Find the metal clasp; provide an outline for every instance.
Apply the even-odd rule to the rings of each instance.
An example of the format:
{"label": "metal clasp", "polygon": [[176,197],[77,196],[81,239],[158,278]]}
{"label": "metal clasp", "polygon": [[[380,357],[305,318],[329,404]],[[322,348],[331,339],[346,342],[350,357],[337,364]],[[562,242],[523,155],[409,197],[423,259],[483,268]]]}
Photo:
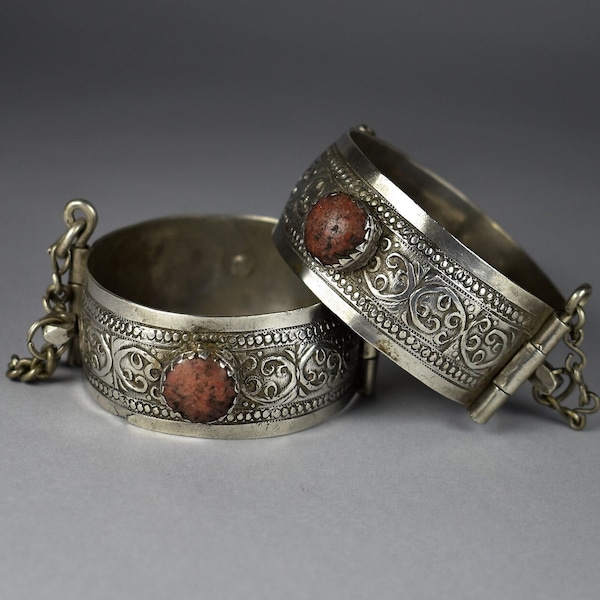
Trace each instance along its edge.
{"label": "metal clasp", "polygon": [[[68,229],[48,250],[52,266],[52,282],[48,287],[42,302],[47,314],[33,323],[27,333],[27,345],[31,356],[25,359],[13,354],[6,375],[11,379],[24,382],[32,382],[49,378],[54,372],[62,355],[69,350],[69,364],[80,364],[80,358],[78,340],[78,320],[81,310],[81,302],[88,249],[87,243],[97,224],[97,214],[95,209],[88,201],[77,199],[68,203],[64,211],[64,220]],[[37,348],[34,338],[40,329],[45,342],[41,348]],[[68,273],[68,283],[63,283],[63,277]]]}
{"label": "metal clasp", "polygon": [[[573,429],[580,430],[584,428],[586,423],[586,416],[595,412],[600,408],[600,398],[588,389],[583,377],[583,370],[586,364],[586,357],[580,346],[583,340],[583,326],[585,322],[584,307],[591,294],[591,286],[583,284],[569,298],[562,313],[551,315],[532,338],[526,342],[504,368],[499,372],[485,391],[469,405],[468,409],[475,422],[486,423],[494,412],[529,378],[533,387],[532,392],[536,401],[555,410],[564,417]],[[562,339],[570,351],[566,358],[564,366],[555,368],[548,364],[546,360],[547,356]],[[569,407],[563,404],[575,390],[578,394],[578,404],[574,407]]]}

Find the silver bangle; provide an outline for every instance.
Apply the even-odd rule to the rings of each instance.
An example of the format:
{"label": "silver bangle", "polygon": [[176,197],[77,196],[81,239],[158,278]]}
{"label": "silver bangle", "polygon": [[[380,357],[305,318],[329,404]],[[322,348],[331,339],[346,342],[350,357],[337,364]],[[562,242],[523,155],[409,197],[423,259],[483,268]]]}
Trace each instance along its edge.
{"label": "silver bangle", "polygon": [[[276,244],[286,261],[336,318],[295,280],[273,250],[268,238],[274,221],[260,218],[208,217],[163,219],[112,232],[89,249],[88,242],[98,220],[94,207],[83,199],[69,202],[63,215],[68,230],[49,248],[53,278],[42,301],[46,314],[32,324],[26,337],[30,357],[11,356],[6,376],[27,383],[50,378],[64,354],[72,365],[82,363],[95,397],[102,406],[138,425],[159,431],[209,437],[262,437],[292,432],[316,424],[345,405],[360,388],[368,396],[374,389],[377,349],[443,395],[464,404],[477,422],[485,422],[529,378],[535,400],[559,412],[575,430],[584,428],[587,416],[600,408],[600,398],[588,388],[582,374],[587,360],[581,346],[590,285],[582,285],[566,301],[539,268],[495,223],[475,208],[459,191],[360,127],[350,131],[315,161],[298,183],[273,234]],[[562,339],[568,349],[564,364],[556,368],[547,363],[547,355]]]}
{"label": "silver bangle", "polygon": [[276,220],[256,217],[185,217],[160,219],[117,230],[98,240],[90,250],[87,243],[98,221],[94,207],[82,199],[69,202],[63,215],[68,229],[49,249],[54,273],[42,302],[47,314],[33,323],[27,334],[30,357],[12,356],[6,376],[17,381],[32,382],[51,378],[63,354],[73,366],[82,364],[92,395],[102,407],[136,425],[160,432],[211,438],[251,438],[281,435],[311,427],[343,408],[362,389],[371,394],[376,363],[364,342],[328,311],[290,271],[272,246],[271,233]]}
{"label": "silver bangle", "polygon": [[139,426],[166,433],[215,438],[252,438],[287,434],[315,425],[344,407],[359,389],[361,340],[332,315],[292,274],[274,250],[269,238],[275,221],[267,218],[233,217],[189,217],[151,221],[110,233],[96,242],[89,253],[87,278],[82,303],[80,341],[84,371],[94,396],[101,406]]}
{"label": "silver bangle", "polygon": [[[281,255],[314,293],[350,327],[376,348],[433,389],[465,405],[476,422],[485,422],[526,379],[532,378],[535,399],[561,412],[575,429],[583,428],[586,415],[598,409],[599,397],[588,390],[580,373],[586,360],[578,346],[583,319],[583,307],[592,288],[584,284],[566,303],[557,289],[525,253],[494,222],[474,207],[458,190],[379,139],[365,126],[348,131],[310,166],[293,191],[273,236]],[[562,339],[582,355],[582,363],[554,369],[546,363],[546,355]],[[563,376],[569,379],[571,389],[579,393],[579,404],[572,409],[563,404],[567,394],[559,392]]]}

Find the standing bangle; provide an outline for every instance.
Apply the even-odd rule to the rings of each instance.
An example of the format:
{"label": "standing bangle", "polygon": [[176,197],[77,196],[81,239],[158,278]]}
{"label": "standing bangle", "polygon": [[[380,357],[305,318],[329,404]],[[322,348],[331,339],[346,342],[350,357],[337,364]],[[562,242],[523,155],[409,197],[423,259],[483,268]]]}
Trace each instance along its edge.
{"label": "standing bangle", "polygon": [[[91,232],[84,222],[74,226],[53,246],[55,255],[62,256],[53,277],[58,281],[69,271],[71,280],[52,295],[65,300],[48,306],[49,314],[30,328],[29,343],[32,359],[12,358],[8,374],[10,378],[30,381],[49,378],[64,351],[78,349],[71,362],[81,362],[94,398],[106,409],[136,425],[160,432],[212,438],[250,438],[274,436],[294,432],[315,425],[341,409],[356,395],[362,384],[362,340],[330,313],[290,271],[270,243],[274,220],[263,217],[211,217],[164,218],[117,230],[99,239],[90,250],[85,243]],[[95,217],[95,210],[86,202],[75,207],[68,205],[66,215],[82,210]],[[39,350],[33,339],[39,329],[47,343]],[[85,240],[79,239],[82,232],[87,231]]]}

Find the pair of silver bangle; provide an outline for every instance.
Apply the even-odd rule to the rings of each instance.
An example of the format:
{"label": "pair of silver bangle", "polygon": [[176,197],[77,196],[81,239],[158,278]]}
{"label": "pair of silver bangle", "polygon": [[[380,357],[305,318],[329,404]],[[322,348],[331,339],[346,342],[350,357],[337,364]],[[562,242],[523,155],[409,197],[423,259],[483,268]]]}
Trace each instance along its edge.
{"label": "pair of silver bangle", "polygon": [[[584,284],[566,301],[533,261],[495,223],[474,207],[458,190],[376,137],[366,126],[349,130],[311,165],[295,187],[279,221],[255,217],[209,216],[159,219],[115,231],[87,246],[97,220],[93,205],[78,199],[65,208],[66,233],[50,248],[54,277],[44,300],[47,314],[31,326],[27,337],[31,358],[12,357],[7,375],[14,380],[32,381],[49,377],[64,353],[72,364],[82,364],[92,394],[101,406],[141,427],[161,432],[212,438],[257,438],[290,433],[315,425],[341,409],[359,393],[373,393],[378,350],[436,391],[464,405],[475,420],[483,423],[528,379],[532,380],[534,398],[562,414],[574,429],[582,429],[587,415],[597,410],[600,400],[583,382],[584,355],[580,347],[585,304],[592,288]],[[563,339],[569,348],[564,367],[551,368],[545,357]],[[46,343],[40,348],[34,339],[40,330]],[[568,397],[575,396],[575,406],[567,406]]]}

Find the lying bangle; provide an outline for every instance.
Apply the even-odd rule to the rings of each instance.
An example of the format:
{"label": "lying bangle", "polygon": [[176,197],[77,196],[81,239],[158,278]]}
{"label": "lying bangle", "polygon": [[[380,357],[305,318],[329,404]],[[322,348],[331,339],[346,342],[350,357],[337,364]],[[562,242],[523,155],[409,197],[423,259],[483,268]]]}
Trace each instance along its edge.
{"label": "lying bangle", "polygon": [[[575,429],[585,425],[585,415],[598,409],[599,398],[587,389],[575,362],[556,370],[545,363],[547,353],[562,339],[578,348],[584,306],[591,289],[584,285],[567,302],[540,269],[493,221],[479,211],[455,188],[375,137],[370,129],[363,127],[350,130],[313,163],[294,189],[273,238],[288,264],[329,308],[372,345],[436,391],[465,405],[475,420],[484,423],[527,378],[533,378],[535,399],[560,411]],[[572,410],[562,405],[567,394],[558,393],[564,375],[579,393],[579,405]]]}
{"label": "lying bangle", "polygon": [[[9,378],[26,382],[50,378],[63,354],[68,351],[71,364],[82,364],[92,394],[102,407],[138,426],[166,433],[215,438],[248,438],[274,436],[294,432],[315,425],[346,406],[363,384],[362,340],[337,319],[295,277],[272,246],[271,235],[275,220],[255,217],[196,217],[159,219],[115,231],[99,239],[91,249],[86,245],[96,223],[96,212],[91,204],[80,200],[69,202],[64,214],[68,230],[50,249],[54,277],[43,302],[48,314],[35,322],[27,333],[31,358],[12,357],[7,374]],[[34,339],[40,331],[46,343],[40,348]]]}

